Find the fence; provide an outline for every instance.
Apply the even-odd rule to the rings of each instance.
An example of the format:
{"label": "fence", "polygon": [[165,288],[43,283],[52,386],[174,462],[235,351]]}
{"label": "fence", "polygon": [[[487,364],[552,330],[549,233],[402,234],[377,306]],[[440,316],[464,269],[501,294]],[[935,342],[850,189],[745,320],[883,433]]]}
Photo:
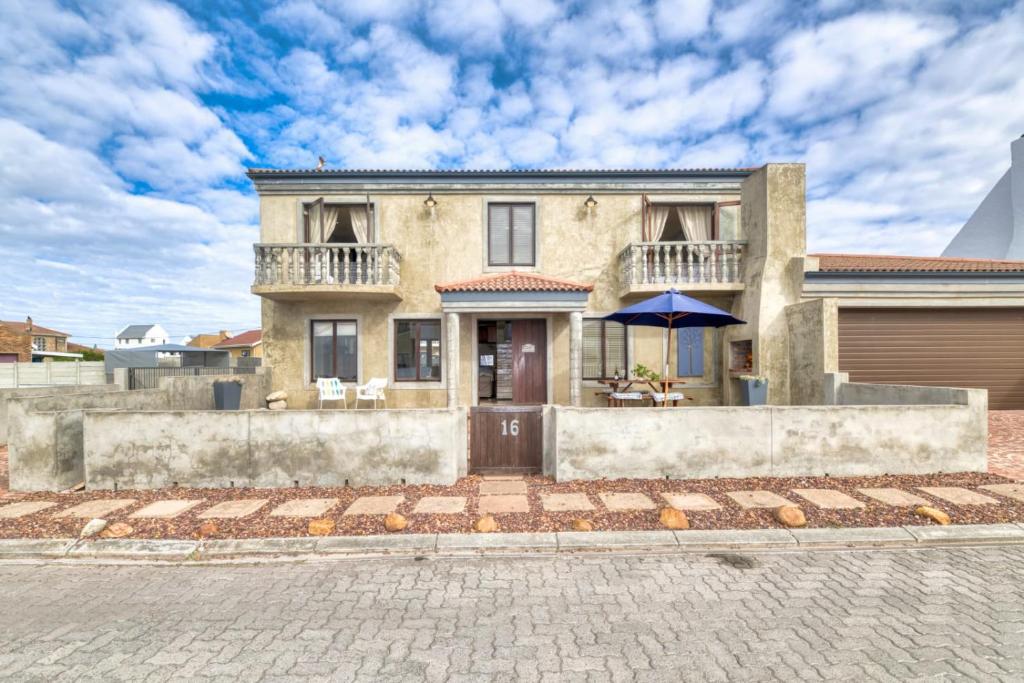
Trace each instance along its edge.
{"label": "fence", "polygon": [[103,361],[83,361],[61,362],[34,362],[0,363],[0,388],[13,388],[55,385],[94,385],[107,383]]}
{"label": "fence", "polygon": [[143,389],[154,389],[159,388],[159,382],[161,377],[189,377],[213,375],[229,375],[256,374],[256,367],[158,367],[154,368],[128,368],[128,390]]}

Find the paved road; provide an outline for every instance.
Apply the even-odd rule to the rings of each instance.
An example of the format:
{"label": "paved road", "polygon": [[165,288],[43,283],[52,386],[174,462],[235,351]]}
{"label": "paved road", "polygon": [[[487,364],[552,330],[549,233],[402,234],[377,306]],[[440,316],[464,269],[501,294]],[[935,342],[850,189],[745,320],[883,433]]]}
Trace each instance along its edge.
{"label": "paved road", "polygon": [[750,680],[807,678],[904,680],[929,676],[1019,680],[1024,676],[1024,546],[996,548],[841,552],[760,553],[744,555],[620,555],[505,558],[352,560],[254,566],[226,565],[200,567],[0,565],[0,677],[14,679],[194,679],[204,677],[244,680],[310,677],[349,680]]}

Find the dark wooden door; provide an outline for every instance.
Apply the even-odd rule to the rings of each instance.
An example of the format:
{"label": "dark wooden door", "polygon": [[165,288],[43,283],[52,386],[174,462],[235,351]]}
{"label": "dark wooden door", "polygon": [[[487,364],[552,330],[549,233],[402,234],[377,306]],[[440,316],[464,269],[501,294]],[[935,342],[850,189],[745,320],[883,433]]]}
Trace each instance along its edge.
{"label": "dark wooden door", "polygon": [[543,404],[547,401],[546,370],[546,321],[541,319],[512,320],[513,370],[513,403],[518,405]]}
{"label": "dark wooden door", "polygon": [[470,471],[474,473],[485,472],[525,472],[540,471],[542,467],[543,427],[542,406],[478,406],[470,409]]}

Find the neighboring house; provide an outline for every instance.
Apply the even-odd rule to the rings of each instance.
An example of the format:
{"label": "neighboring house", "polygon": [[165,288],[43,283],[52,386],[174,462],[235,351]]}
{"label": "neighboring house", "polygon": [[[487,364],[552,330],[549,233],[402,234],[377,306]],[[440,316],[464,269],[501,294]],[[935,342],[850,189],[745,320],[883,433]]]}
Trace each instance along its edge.
{"label": "neighboring house", "polygon": [[80,353],[82,354],[84,360],[93,361],[100,361],[104,360],[104,350],[95,345],[91,347],[70,342],[67,344],[69,352]]}
{"label": "neighboring house", "polygon": [[700,404],[737,404],[740,375],[753,372],[769,378],[769,401],[790,403],[789,328],[785,308],[801,302],[805,249],[804,167],[800,164],[771,164],[757,169],[576,171],[337,171],[252,169],[249,173],[261,198],[261,242],[255,246],[254,294],[261,296],[266,364],[273,367],[274,388],[287,390],[289,407],[315,406],[317,377],[338,377],[350,384],[385,378],[389,408],[527,404],[606,405],[601,379],[626,374],[639,363],[660,372],[666,351],[664,330],[604,323],[600,317],[672,287],[731,312],[749,323],[728,328],[691,330],[672,336],[668,373],[687,378],[686,394]]}
{"label": "neighboring house", "polygon": [[159,324],[136,324],[127,326],[116,335],[114,349],[128,349],[169,344],[169,336],[165,329]]}
{"label": "neighboring house", "polygon": [[231,336],[227,330],[222,330],[217,333],[201,333],[194,336],[188,337],[183,340],[182,344],[189,346],[201,348],[212,348],[221,342],[227,339]]}
{"label": "neighboring house", "polygon": [[837,326],[838,368],[858,382],[986,388],[991,409],[1024,409],[1024,262],[942,257],[919,257],[837,254],[817,254],[808,259],[803,295],[809,300],[830,297],[838,302]]}
{"label": "neighboring house", "polygon": [[263,356],[262,347],[262,331],[258,329],[247,331],[233,337],[230,337],[214,345],[213,348],[228,351],[232,358],[260,358]]}
{"label": "neighboring house", "polygon": [[49,358],[81,358],[81,354],[69,352],[67,339],[69,334],[35,324],[30,316],[24,322],[14,321],[0,321],[0,362],[27,362]]}
{"label": "neighboring house", "polygon": [[1011,143],[1011,166],[1003,175],[943,252],[942,256],[955,257],[1001,259],[1024,259],[1024,136]]}

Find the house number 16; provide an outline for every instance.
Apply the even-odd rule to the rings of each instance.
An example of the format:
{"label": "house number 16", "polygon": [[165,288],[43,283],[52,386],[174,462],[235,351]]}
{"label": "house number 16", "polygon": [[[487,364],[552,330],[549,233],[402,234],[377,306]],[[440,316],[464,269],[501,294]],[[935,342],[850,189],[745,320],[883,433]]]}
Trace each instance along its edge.
{"label": "house number 16", "polygon": [[510,435],[514,437],[517,437],[519,433],[519,419],[513,419],[510,424],[506,419],[502,419],[502,430],[501,435],[504,436]]}

